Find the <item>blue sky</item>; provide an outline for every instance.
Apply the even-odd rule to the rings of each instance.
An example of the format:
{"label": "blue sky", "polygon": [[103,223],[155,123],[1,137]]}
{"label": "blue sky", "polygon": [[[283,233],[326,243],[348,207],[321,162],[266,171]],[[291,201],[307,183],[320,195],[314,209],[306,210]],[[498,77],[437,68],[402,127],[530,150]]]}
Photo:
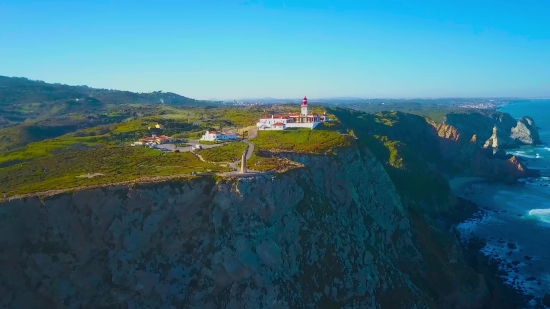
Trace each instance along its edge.
{"label": "blue sky", "polygon": [[298,98],[304,95],[313,98],[347,96],[396,98],[409,97],[550,96],[550,0],[476,0],[446,1],[436,0],[400,1],[297,0],[273,1],[205,0],[59,1],[2,0],[0,4],[0,75],[20,76],[52,82],[144,92],[161,90],[201,99],[259,97]]}

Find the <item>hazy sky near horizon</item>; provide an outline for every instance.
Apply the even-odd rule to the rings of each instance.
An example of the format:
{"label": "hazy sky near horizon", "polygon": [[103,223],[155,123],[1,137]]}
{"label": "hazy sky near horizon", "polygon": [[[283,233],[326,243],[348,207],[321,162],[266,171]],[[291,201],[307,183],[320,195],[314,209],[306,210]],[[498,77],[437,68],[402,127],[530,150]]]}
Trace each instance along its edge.
{"label": "hazy sky near horizon", "polygon": [[550,0],[474,0],[452,1],[430,0],[405,1],[377,0],[372,1],[328,0],[267,1],[209,0],[59,1],[2,0],[0,4],[0,75],[27,77],[51,82],[144,92],[162,90],[200,99],[219,99],[261,97],[298,98],[304,95],[313,98],[344,96],[373,97],[423,97],[550,96]]}

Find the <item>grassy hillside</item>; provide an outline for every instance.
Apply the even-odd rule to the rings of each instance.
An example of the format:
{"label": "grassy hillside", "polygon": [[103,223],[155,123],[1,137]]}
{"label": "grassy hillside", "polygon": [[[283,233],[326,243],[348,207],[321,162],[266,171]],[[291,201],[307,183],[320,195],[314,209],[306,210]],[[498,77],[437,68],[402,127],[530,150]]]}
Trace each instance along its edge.
{"label": "grassy hillside", "polygon": [[218,147],[200,150],[197,153],[202,156],[204,160],[212,162],[231,162],[236,161],[241,159],[243,153],[248,147],[246,143],[240,142],[234,142]]}
{"label": "grassy hillside", "polygon": [[349,139],[338,132],[326,130],[292,129],[288,129],[283,131],[260,131],[257,137],[251,141],[260,149],[267,150],[275,150],[290,151],[304,153],[322,153],[327,152],[335,148],[349,145]]}
{"label": "grassy hillside", "polygon": [[216,106],[218,102],[199,101],[176,94],[168,92],[137,93],[125,91],[92,88],[85,86],[73,86],[58,84],[53,84],[21,78],[15,78],[0,76],[0,128],[18,124],[28,121],[38,121],[71,114],[89,115],[102,114],[109,114],[115,112],[120,112],[128,117],[137,116],[142,112],[146,112],[150,105],[154,108],[159,105],[179,107],[195,107]]}
{"label": "grassy hillside", "polygon": [[5,168],[0,168],[0,181],[3,191],[10,195],[44,191],[48,190],[81,186],[102,184],[130,180],[146,177],[189,173],[193,172],[215,172],[222,171],[221,166],[202,162],[194,155],[190,153],[166,153],[142,147],[132,147],[102,146],[86,150],[75,150],[29,161],[23,164],[18,164]]}
{"label": "grassy hillside", "polygon": [[329,111],[337,116],[350,131],[359,138],[358,142],[369,148],[384,165],[392,180],[401,194],[416,201],[422,201],[429,204],[446,203],[450,193],[450,189],[447,182],[436,168],[442,162],[439,156],[438,145],[434,132],[434,128],[428,124],[425,118],[420,116],[398,112],[381,112],[372,114],[338,108],[329,109]]}
{"label": "grassy hillside", "polygon": [[390,111],[396,111],[404,113],[418,115],[418,116],[427,117],[438,123],[444,122],[446,115],[450,113],[463,113],[480,112],[480,109],[475,109],[465,108],[454,105],[451,104],[452,100],[443,100],[440,102],[435,103],[430,100],[422,102],[409,101],[399,102],[392,102],[388,101],[383,103],[344,103],[343,106],[359,111],[373,114]]}

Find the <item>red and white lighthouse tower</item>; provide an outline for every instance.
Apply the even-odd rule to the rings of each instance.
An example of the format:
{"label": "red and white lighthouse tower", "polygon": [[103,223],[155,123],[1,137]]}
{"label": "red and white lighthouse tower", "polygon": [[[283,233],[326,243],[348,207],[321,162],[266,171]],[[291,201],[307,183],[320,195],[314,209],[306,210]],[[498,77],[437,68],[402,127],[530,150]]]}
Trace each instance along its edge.
{"label": "red and white lighthouse tower", "polygon": [[304,97],[302,101],[301,110],[301,116],[303,117],[307,117],[309,114],[309,108],[307,104],[307,97]]}

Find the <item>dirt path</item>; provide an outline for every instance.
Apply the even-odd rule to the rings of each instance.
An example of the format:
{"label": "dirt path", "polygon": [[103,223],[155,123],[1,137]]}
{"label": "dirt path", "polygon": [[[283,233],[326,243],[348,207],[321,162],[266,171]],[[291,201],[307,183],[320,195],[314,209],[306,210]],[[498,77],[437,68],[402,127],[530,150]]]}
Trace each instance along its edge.
{"label": "dirt path", "polygon": [[89,173],[87,174],[76,176],[78,178],[93,178],[99,176],[104,176],[104,174],[100,173]]}
{"label": "dirt path", "polygon": [[[247,161],[252,157],[254,149],[254,145],[246,140],[244,140],[242,141],[248,145],[248,147],[246,151],[246,155],[245,157]],[[228,164],[231,168],[239,170],[237,169],[241,168],[237,166],[240,165],[242,160],[237,160]]]}
{"label": "dirt path", "polygon": [[[241,160],[237,160],[228,164],[229,163],[219,163],[219,165],[224,165],[225,168],[228,165],[236,171],[216,173],[197,173],[194,175],[188,173],[186,174],[180,174],[164,176],[152,176],[144,177],[128,181],[96,185],[84,186],[54,190],[50,190],[41,192],[9,196],[5,199],[0,195],[0,202],[9,201],[13,199],[17,199],[35,196],[45,197],[71,191],[80,191],[89,189],[113,186],[126,185],[134,183],[154,183],[172,179],[188,177],[211,175],[216,175],[246,177],[258,175],[270,174],[273,172],[264,172],[256,171],[247,168],[247,173],[243,174],[240,173],[238,165],[240,164]],[[243,140],[248,146],[246,153],[247,162],[252,157],[254,150],[254,145],[247,140]],[[99,173],[92,174],[85,174],[76,177],[84,177],[91,178],[104,175]],[[208,162],[200,155],[194,152],[190,152],[197,156],[201,162]]]}

